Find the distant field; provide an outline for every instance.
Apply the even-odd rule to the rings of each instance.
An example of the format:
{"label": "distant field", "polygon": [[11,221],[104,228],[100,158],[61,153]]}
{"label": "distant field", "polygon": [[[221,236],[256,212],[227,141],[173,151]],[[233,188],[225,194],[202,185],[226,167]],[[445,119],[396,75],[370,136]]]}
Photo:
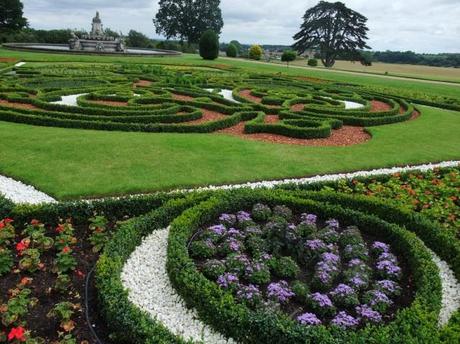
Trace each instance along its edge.
{"label": "distant field", "polygon": [[[460,69],[458,68],[437,67],[403,64],[394,64],[374,62],[372,66],[367,67],[362,65],[358,62],[354,63],[349,61],[337,61],[332,70],[340,70],[364,73],[381,74],[389,73],[387,75],[406,77],[443,81],[460,82]],[[302,66],[306,66],[306,60],[298,60],[292,63],[292,65]],[[324,68],[321,64],[318,68]]]}

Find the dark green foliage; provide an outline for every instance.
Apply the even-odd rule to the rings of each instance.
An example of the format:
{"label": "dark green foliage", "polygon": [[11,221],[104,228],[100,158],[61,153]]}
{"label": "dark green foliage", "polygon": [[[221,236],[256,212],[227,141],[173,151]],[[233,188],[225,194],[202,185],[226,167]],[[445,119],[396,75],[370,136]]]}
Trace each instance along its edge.
{"label": "dark green foliage", "polygon": [[238,53],[238,48],[233,44],[229,44],[226,51],[226,55],[229,57],[237,57]]}
{"label": "dark green foliage", "polygon": [[13,32],[21,29],[28,25],[27,19],[23,17],[23,3],[19,0],[2,0],[0,3],[0,33],[9,32]]}
{"label": "dark green foliage", "polygon": [[223,21],[220,7],[220,0],[159,0],[159,10],[156,16],[153,20],[157,33],[164,36],[168,39],[172,38],[176,38],[189,43],[198,43],[202,34],[207,30],[211,29],[219,35],[223,26]]}
{"label": "dark green foliage", "polygon": [[154,46],[152,40],[142,33],[134,30],[130,30],[128,34],[126,42],[127,46],[131,47],[144,48],[153,48]]}
{"label": "dark green foliage", "polygon": [[282,61],[287,63],[287,64],[289,67],[289,63],[296,60],[297,56],[297,54],[295,51],[291,50],[285,50],[282,55],[281,58]]}
{"label": "dark green foliage", "polygon": [[340,54],[356,54],[360,49],[369,48],[366,44],[368,27],[366,26],[367,18],[360,14],[346,7],[344,3],[338,2],[332,3],[324,1],[320,1],[317,5],[307,10],[303,18],[304,22],[301,26],[300,31],[293,37],[295,41],[293,48],[302,53],[309,49],[319,49],[324,66],[331,67],[335,64],[336,57]]}
{"label": "dark green foliage", "polygon": [[208,60],[214,60],[218,57],[219,53],[219,42],[217,34],[212,30],[206,30],[202,35],[200,39],[199,46],[200,55],[203,59]]}
{"label": "dark green foliage", "polygon": [[310,60],[309,58],[307,62],[308,66],[314,67],[317,67],[318,65],[318,60],[315,58],[311,58]]}
{"label": "dark green foliage", "polygon": [[4,197],[0,194],[0,220],[5,218],[8,217],[12,210],[14,206],[13,202],[12,202]]}

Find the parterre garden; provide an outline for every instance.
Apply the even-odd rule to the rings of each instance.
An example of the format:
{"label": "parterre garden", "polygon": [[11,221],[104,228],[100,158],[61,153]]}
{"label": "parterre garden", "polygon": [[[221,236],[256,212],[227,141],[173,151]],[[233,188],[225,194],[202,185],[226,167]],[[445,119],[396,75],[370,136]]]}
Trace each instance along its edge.
{"label": "parterre garden", "polygon": [[[428,247],[449,264],[456,277],[460,278],[460,244],[458,233],[460,168],[447,168],[424,173],[416,172],[309,185],[288,185],[272,190],[250,190],[183,193],[164,193],[148,196],[88,202],[61,203],[38,206],[15,206],[5,200],[0,200],[0,266],[2,295],[0,342],[51,343],[178,343],[187,342],[296,343],[314,342],[329,343],[408,343],[412,342],[457,343],[460,338],[460,315],[458,311],[445,313],[439,270]],[[173,287],[188,306],[195,309],[201,320],[215,329],[196,333],[186,328],[177,330],[145,304],[141,305],[126,289],[132,277],[137,284],[136,271],[126,271],[125,267],[146,236],[152,235],[165,229],[169,231],[163,251],[167,271]],[[156,261],[141,261],[134,263],[152,275]],[[144,297],[157,291],[140,284]],[[419,186],[430,184],[423,193]]]}
{"label": "parterre garden", "polygon": [[[283,185],[274,189],[157,193],[153,195],[91,201],[65,202],[35,206],[15,205],[0,196],[0,343],[251,343],[460,343],[460,311],[455,306],[459,295],[446,294],[438,261],[446,262],[456,279],[460,281],[460,167],[303,185]],[[3,74],[0,83],[0,120],[39,126],[158,133],[224,133],[276,143],[327,145],[351,145],[372,139],[366,128],[414,120],[424,113],[413,104],[422,104],[459,111],[460,105],[452,98],[422,94],[413,91],[389,92],[383,88],[304,77],[252,72],[223,64],[176,66],[129,63],[56,63],[30,63]]]}
{"label": "parterre garden", "polygon": [[235,72],[231,68],[167,67],[132,64],[81,65],[77,64],[38,64],[29,67],[23,66],[1,81],[0,88],[0,116],[2,120],[36,125],[91,129],[154,132],[209,133],[231,128],[228,132],[242,135],[262,133],[300,139],[328,138],[338,129],[347,128],[346,134],[358,136],[355,144],[369,138],[361,128],[406,121],[419,115],[413,105],[402,98],[385,96],[374,91],[360,89],[347,85],[313,79],[308,80],[283,76]]}

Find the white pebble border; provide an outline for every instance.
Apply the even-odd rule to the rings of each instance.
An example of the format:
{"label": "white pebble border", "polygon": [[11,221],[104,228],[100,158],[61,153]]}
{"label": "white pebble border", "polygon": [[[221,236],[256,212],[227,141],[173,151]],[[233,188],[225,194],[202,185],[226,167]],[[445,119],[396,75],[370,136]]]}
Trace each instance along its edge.
{"label": "white pebble border", "polygon": [[30,204],[53,203],[57,201],[46,194],[35,189],[34,187],[4,176],[0,176],[0,194],[1,194],[15,203],[20,204]]}
{"label": "white pebble border", "polygon": [[13,66],[17,67],[20,67],[26,64],[26,62],[19,62]]}
{"label": "white pebble border", "polygon": [[433,261],[438,267],[440,271],[440,275],[442,284],[442,306],[439,317],[439,325],[442,326],[446,325],[449,321],[454,312],[460,308],[460,284],[455,277],[454,272],[450,269],[449,265],[438,256],[434,252],[429,249],[433,257]]}
{"label": "white pebble border", "polygon": [[121,277],[124,287],[129,290],[129,300],[163,324],[169,331],[176,335],[195,342],[222,344],[231,344],[236,343],[231,339],[227,340],[221,335],[199,320],[198,316],[194,310],[187,309],[183,301],[172,286],[166,269],[167,253],[167,245],[169,228],[157,230],[143,240],[142,244],[136,248],[124,266]]}

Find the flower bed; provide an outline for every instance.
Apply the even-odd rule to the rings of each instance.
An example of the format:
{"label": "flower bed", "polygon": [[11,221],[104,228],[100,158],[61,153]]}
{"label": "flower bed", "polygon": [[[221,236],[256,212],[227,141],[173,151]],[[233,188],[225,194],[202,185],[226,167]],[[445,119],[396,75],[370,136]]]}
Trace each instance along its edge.
{"label": "flower bed", "polygon": [[258,203],[254,205],[251,212],[239,211],[235,214],[221,214],[217,223],[199,231],[189,246],[189,253],[194,259],[199,271],[209,279],[216,282],[220,288],[231,292],[236,299],[254,309],[263,309],[269,312],[279,310],[305,325],[333,324],[342,327],[356,328],[370,322],[377,323],[391,320],[399,308],[411,303],[411,272],[402,270],[398,258],[393,254],[389,245],[379,241],[373,241],[370,237],[364,238],[356,226],[341,227],[336,219],[321,221],[316,214],[294,214],[287,206],[276,206],[272,209],[266,205]]}

